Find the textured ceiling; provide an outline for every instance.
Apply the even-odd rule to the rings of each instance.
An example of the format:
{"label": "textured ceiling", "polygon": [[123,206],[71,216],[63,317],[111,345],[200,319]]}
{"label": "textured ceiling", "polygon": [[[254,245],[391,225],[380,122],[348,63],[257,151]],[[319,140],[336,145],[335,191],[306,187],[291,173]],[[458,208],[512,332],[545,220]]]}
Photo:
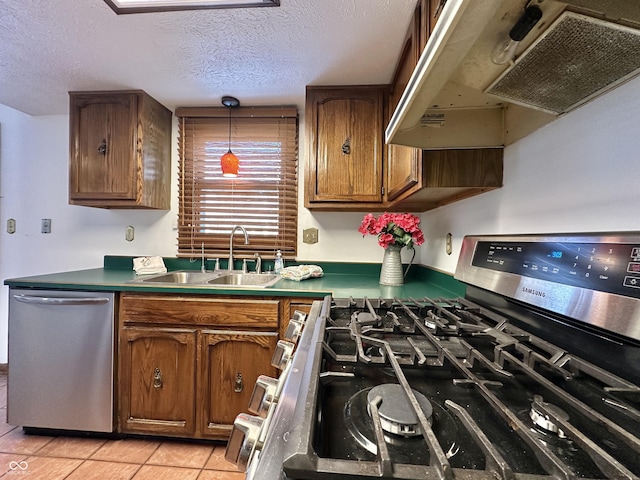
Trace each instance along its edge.
{"label": "textured ceiling", "polygon": [[305,85],[373,84],[390,82],[416,0],[281,0],[281,7],[193,11],[116,15],[103,0],[0,0],[0,103],[32,115],[68,113],[68,90],[143,89],[172,110],[177,106],[219,105],[222,95],[234,95],[243,105],[294,104],[303,107]]}

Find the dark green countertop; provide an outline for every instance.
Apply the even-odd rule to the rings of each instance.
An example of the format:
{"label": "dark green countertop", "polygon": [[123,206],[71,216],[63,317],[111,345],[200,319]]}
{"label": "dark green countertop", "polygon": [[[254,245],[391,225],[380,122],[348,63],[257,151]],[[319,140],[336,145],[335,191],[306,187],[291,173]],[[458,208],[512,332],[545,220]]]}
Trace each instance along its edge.
{"label": "dark green countertop", "polygon": [[[270,288],[257,288],[199,285],[168,285],[128,283],[138,277],[132,269],[132,257],[105,256],[103,268],[98,268],[39,275],[5,280],[5,284],[15,288],[28,288],[82,290],[157,292],[198,294],[306,297],[322,297],[329,294],[336,298],[350,297],[389,298],[455,297],[464,295],[465,286],[449,275],[418,265],[411,266],[405,285],[398,287],[389,287],[378,284],[380,264],[372,264],[319,263],[324,272],[324,277],[299,282],[283,279]],[[168,271],[179,270],[198,270],[200,264],[190,262],[186,259],[164,258]]]}

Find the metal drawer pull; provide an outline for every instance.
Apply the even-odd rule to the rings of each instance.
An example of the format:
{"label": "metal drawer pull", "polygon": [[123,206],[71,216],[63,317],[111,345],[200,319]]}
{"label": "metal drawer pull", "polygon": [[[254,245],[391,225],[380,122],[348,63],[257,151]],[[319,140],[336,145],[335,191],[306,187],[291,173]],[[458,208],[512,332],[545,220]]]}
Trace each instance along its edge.
{"label": "metal drawer pull", "polygon": [[239,371],[236,375],[234,391],[236,393],[241,393],[243,390],[243,382],[242,375]]}
{"label": "metal drawer pull", "polygon": [[156,367],[154,373],[154,380],[153,384],[154,388],[161,388],[163,383],[162,376],[160,369]]}
{"label": "metal drawer pull", "polygon": [[104,155],[106,155],[107,151],[107,146],[106,139],[103,139],[102,143],[99,146],[97,150],[99,154]]}
{"label": "metal drawer pull", "polygon": [[347,137],[345,141],[342,145],[341,149],[343,154],[349,155],[351,152],[351,148],[350,137]]}

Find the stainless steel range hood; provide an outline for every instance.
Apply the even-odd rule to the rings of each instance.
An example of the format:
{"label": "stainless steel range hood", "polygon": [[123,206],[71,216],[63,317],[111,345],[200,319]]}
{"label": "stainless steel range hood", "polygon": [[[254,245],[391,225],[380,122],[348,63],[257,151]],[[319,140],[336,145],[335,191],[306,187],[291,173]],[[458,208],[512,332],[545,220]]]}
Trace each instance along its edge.
{"label": "stainless steel range hood", "polygon": [[[448,0],[386,131],[386,142],[429,149],[490,147],[510,144],[640,73],[640,1],[590,0]],[[520,44],[514,63],[496,66],[490,59],[491,49],[505,36],[527,6],[533,4],[539,6],[543,13],[542,19]]]}

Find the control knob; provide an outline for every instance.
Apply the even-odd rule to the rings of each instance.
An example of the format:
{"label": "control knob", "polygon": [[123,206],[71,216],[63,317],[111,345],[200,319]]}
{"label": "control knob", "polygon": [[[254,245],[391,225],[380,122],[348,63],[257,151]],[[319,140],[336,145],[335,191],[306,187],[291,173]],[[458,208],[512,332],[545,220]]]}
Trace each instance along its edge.
{"label": "control knob", "polygon": [[291,319],[288,324],[287,328],[284,335],[284,339],[293,343],[296,344],[302,332],[304,325],[304,323],[298,320]]}
{"label": "control knob", "polygon": [[258,443],[259,437],[264,421],[262,418],[250,415],[241,412],[235,419],[232,431],[230,435],[225,453],[225,459],[235,464],[241,472],[245,472]]}
{"label": "control knob", "polygon": [[261,374],[256,381],[249,403],[248,410],[262,418],[266,418],[270,405],[277,401],[278,380]]}
{"label": "control knob", "polygon": [[292,356],[295,346],[293,343],[283,340],[278,340],[274,353],[272,357],[271,365],[281,370],[284,370],[288,364]]}

